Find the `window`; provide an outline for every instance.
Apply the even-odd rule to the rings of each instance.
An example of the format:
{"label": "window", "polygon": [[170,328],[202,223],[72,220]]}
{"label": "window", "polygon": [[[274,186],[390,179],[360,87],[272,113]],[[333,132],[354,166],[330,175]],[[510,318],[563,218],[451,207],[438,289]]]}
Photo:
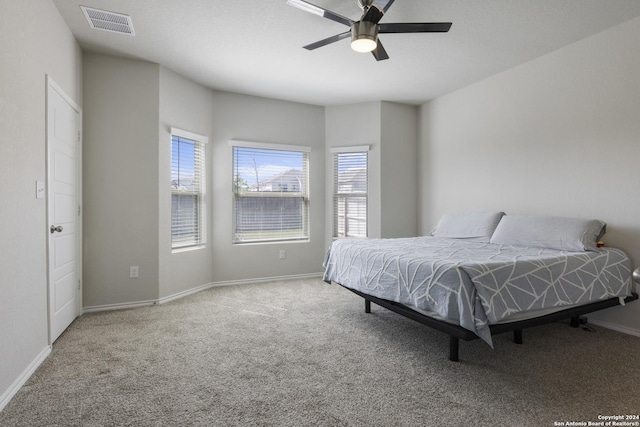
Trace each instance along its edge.
{"label": "window", "polygon": [[309,203],[308,184],[309,147],[230,141],[233,149],[234,243],[304,240],[309,238],[309,222],[308,207]]}
{"label": "window", "polygon": [[172,196],[171,211],[171,233],[172,249],[181,249],[200,246],[205,243],[205,164],[204,160],[205,146],[208,138],[171,127],[171,192]]}
{"label": "window", "polygon": [[368,145],[358,147],[338,147],[332,148],[334,163],[334,237],[338,238],[347,237],[367,237],[367,203],[368,185],[367,181],[368,161]]}

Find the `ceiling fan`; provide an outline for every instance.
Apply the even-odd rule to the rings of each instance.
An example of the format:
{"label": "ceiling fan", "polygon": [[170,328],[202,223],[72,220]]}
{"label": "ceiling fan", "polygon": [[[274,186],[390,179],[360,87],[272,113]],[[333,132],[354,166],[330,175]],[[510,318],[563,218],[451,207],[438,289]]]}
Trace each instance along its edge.
{"label": "ceiling fan", "polygon": [[350,27],[350,30],[305,46],[306,50],[312,50],[338,41],[351,36],[351,48],[359,52],[371,52],[377,61],[389,59],[387,52],[378,38],[378,34],[389,33],[413,33],[448,32],[452,24],[448,22],[434,23],[378,23],[395,0],[357,0],[358,4],[363,11],[360,21],[355,21],[331,11],[302,0],[287,0],[287,4],[297,7],[305,11],[323,17]]}

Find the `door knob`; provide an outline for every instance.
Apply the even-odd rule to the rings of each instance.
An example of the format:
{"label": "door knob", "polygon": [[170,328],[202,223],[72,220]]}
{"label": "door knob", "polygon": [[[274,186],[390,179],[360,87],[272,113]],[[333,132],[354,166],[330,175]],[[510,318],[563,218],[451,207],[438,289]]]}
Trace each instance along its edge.
{"label": "door knob", "polygon": [[63,231],[63,227],[61,226],[57,226],[51,225],[50,230],[51,233],[57,232],[61,232]]}

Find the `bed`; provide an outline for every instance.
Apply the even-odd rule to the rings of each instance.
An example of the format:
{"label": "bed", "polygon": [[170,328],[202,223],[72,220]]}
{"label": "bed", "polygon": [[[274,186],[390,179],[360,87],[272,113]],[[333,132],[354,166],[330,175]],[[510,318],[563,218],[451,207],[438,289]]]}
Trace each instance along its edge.
{"label": "bed", "polygon": [[459,340],[481,339],[493,348],[492,335],[514,330],[514,341],[522,343],[522,329],[556,320],[570,318],[574,327],[583,314],[632,301],[638,297],[632,290],[631,261],[623,251],[613,248],[597,247],[607,227],[602,221],[549,217],[507,216],[500,212],[445,215],[430,236],[395,239],[340,239],[333,242],[324,259],[324,281],[336,283],[365,298],[365,311],[370,312],[372,302],[404,316],[447,333],[450,337],[450,360],[458,360]]}

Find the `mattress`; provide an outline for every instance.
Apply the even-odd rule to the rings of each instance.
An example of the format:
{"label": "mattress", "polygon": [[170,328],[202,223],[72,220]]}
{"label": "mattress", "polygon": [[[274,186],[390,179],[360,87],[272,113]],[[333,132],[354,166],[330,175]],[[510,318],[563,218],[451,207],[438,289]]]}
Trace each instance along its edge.
{"label": "mattress", "polygon": [[543,248],[504,245],[435,237],[417,237],[398,239],[342,239],[334,241],[327,253],[324,262],[324,279],[375,297],[397,302],[432,314],[436,318],[459,325],[475,334],[492,346],[489,325],[529,316],[616,297],[631,296],[631,262],[622,250],[611,248],[600,248],[594,251],[572,252]]}

